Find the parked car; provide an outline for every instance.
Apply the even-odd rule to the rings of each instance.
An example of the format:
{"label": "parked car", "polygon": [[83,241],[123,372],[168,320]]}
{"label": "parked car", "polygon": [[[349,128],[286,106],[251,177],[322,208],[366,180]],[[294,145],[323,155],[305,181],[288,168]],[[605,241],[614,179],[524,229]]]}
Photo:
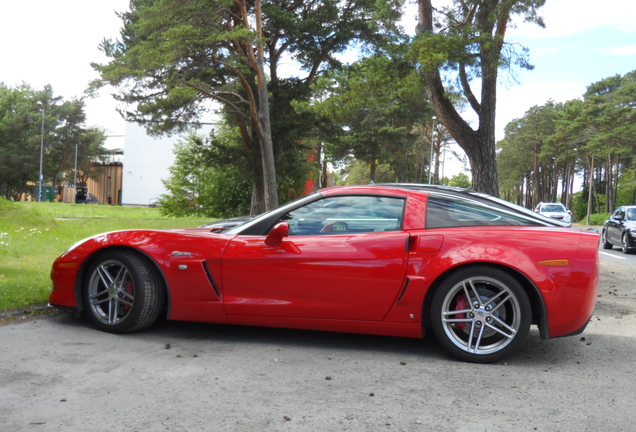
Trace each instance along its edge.
{"label": "parked car", "polygon": [[548,217],[565,222],[570,228],[572,224],[572,213],[561,203],[545,203],[541,202],[536,206],[535,211],[547,217]]}
{"label": "parked car", "polygon": [[460,189],[410,184],[390,184],[326,188],[218,234],[204,228],[173,230],[128,230],[101,234],[78,242],[57,258],[52,267],[53,290],[50,296],[50,305],[86,313],[98,329],[113,333],[140,331],[152,325],[160,315],[177,320],[362,333],[422,338],[431,329],[445,349],[462,360],[482,363],[500,360],[514,352],[523,342],[532,324],[537,325],[542,339],[579,334],[584,330],[594,309],[599,273],[599,233],[565,228],[563,223],[488,195]]}
{"label": "parked car", "polygon": [[202,225],[201,228],[208,228],[212,232],[221,232],[228,229],[241,225],[253,219],[256,216],[237,216],[239,217],[234,217],[220,220]]}
{"label": "parked car", "polygon": [[87,187],[77,187],[75,197],[75,203],[96,204],[100,203],[93,193],[89,193]]}
{"label": "parked car", "polygon": [[622,206],[616,209],[609,219],[605,221],[602,233],[602,244],[604,249],[612,249],[614,245],[620,247],[623,253],[627,254],[636,251],[636,205]]}
{"label": "parked car", "polygon": [[154,194],[149,200],[149,207],[154,208],[162,205],[162,200],[165,199],[165,195],[161,194]]}

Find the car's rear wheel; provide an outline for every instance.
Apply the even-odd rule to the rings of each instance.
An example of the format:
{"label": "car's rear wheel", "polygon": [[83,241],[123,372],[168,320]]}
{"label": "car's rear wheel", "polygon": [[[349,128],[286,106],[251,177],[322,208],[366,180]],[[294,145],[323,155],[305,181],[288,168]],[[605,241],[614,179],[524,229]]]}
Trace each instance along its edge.
{"label": "car's rear wheel", "polygon": [[143,257],[133,252],[121,251],[109,251],[98,256],[87,272],[83,288],[83,297],[86,311],[93,322],[99,329],[113,333],[123,333],[143,330],[153,324],[159,316],[165,297],[165,290],[160,276],[155,268]]}
{"label": "car's rear wheel", "polygon": [[603,230],[602,233],[602,245],[603,249],[611,249],[613,248],[613,244],[609,242],[607,238],[607,234],[606,230]]}
{"label": "car's rear wheel", "polygon": [[502,359],[518,349],[527,336],[531,322],[531,306],[527,295],[517,280],[502,270],[485,266],[476,266],[463,269],[452,275],[440,286],[433,299],[431,312],[433,330],[438,340],[449,352],[462,360],[481,363],[493,362]]}

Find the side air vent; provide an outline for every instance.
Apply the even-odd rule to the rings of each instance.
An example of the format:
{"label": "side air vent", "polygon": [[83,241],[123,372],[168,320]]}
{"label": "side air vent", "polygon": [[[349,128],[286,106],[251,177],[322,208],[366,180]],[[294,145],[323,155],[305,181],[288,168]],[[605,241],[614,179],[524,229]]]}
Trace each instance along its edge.
{"label": "side air vent", "polygon": [[202,264],[206,275],[210,283],[219,299],[221,298],[221,294],[209,269],[207,262],[204,261]]}
{"label": "side air vent", "polygon": [[407,277],[403,288],[396,302],[397,305],[401,300],[406,292],[407,289],[410,281],[409,277],[408,279]]}

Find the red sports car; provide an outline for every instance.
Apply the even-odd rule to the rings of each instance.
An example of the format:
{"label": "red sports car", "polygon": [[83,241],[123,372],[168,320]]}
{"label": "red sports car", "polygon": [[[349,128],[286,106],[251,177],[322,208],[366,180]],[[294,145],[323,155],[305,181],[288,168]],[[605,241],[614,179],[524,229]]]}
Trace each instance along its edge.
{"label": "red sports car", "polygon": [[415,337],[422,337],[430,328],[447,351],[466,361],[494,362],[512,353],[522,344],[532,323],[537,325],[543,339],[582,333],[594,310],[599,271],[597,233],[562,227],[563,223],[490,196],[460,189],[408,184],[332,187],[285,205],[237,227],[214,233],[205,228],[174,230],[130,230],[100,234],[75,244],[54,262],[51,275],[54,284],[50,304],[87,313],[98,329],[116,334],[149,328],[162,313],[172,320],[238,324]]}

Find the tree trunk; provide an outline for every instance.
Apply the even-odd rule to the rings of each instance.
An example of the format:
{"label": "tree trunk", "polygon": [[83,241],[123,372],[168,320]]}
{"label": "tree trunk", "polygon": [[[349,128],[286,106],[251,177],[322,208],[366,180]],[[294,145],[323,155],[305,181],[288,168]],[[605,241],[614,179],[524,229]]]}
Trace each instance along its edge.
{"label": "tree trunk", "polygon": [[252,191],[251,204],[251,209],[250,214],[254,216],[258,215],[267,211],[265,205],[264,194],[264,190],[263,185],[261,181],[255,181],[253,185]]}
{"label": "tree trunk", "polygon": [[263,171],[264,197],[266,210],[271,210],[279,206],[278,200],[276,174],[271,129],[268,90],[264,72],[265,63],[264,58],[261,0],[255,0],[255,6],[256,24],[258,37],[257,46],[257,80],[259,99],[259,119],[262,129],[261,144],[261,148]]}
{"label": "tree trunk", "polygon": [[373,161],[369,163],[370,175],[370,182],[374,182],[373,183],[376,181],[376,177],[377,165],[375,161]]}
{"label": "tree trunk", "polygon": [[[442,81],[439,70],[424,73],[429,98],[439,119],[457,143],[467,155],[471,165],[473,189],[482,192],[499,197],[498,177],[496,159],[495,126],[496,91],[499,59],[507,22],[507,15],[504,19],[499,19],[496,24],[496,38],[489,42],[482,44],[480,53],[481,61],[481,101],[477,101],[467,85],[463,86],[464,94],[479,117],[479,126],[476,131],[462,118],[450,99]],[[418,11],[419,17],[418,33],[434,33],[432,0],[418,0],[419,7]],[[494,26],[494,22],[488,21],[490,16],[488,11],[482,11],[477,23],[478,30],[484,34],[488,34],[488,26]]]}

